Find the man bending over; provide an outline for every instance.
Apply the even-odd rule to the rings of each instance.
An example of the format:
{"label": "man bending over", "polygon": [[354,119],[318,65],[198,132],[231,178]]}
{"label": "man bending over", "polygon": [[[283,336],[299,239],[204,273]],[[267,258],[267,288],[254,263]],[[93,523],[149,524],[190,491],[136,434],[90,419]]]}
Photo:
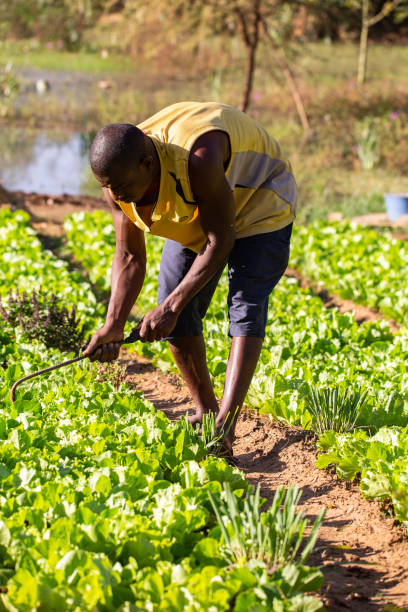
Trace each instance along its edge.
{"label": "man bending over", "polygon": [[[181,102],[165,108],[136,127],[130,124],[110,124],[98,131],[92,146],[90,158],[92,171],[103,189],[105,197],[111,207],[116,234],[116,247],[112,268],[111,294],[105,325],[93,337],[85,353],[100,361],[117,359],[126,321],[143,285],[147,265],[144,234],[149,233],[166,238],[162,254],[159,278],[158,306],[146,313],[138,326],[142,341],[168,340],[175,360],[195,402],[196,414],[190,419],[193,424],[201,423],[204,412],[216,412],[218,429],[230,427],[225,440],[225,455],[232,455],[235,423],[252,379],[259,357],[265,332],[269,295],[287,268],[292,224],[296,210],[296,185],[289,162],[285,160],[277,143],[258,122],[233,107],[217,103]],[[222,272],[227,262],[229,285],[228,304],[229,332],[232,342],[227,367],[223,396],[219,406],[213,390],[207,366],[202,322]]]}

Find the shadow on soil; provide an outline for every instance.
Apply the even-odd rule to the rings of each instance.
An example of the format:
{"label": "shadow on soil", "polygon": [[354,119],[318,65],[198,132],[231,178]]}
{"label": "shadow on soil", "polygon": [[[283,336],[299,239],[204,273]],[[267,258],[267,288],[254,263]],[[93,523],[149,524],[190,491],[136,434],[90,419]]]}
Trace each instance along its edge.
{"label": "shadow on soil", "polygon": [[[383,594],[398,586],[400,582],[406,575],[404,569],[389,578],[386,570],[380,570],[376,568],[370,558],[377,553],[370,547],[351,547],[346,550],[342,550],[334,543],[329,540],[319,538],[316,544],[316,549],[307,562],[312,565],[320,567],[324,576],[324,584],[320,592],[324,603],[329,612],[347,610],[358,612],[384,611],[388,609],[386,598]],[[399,596],[400,602],[396,599],[398,595],[393,594],[393,607],[388,610],[405,610],[406,598],[403,594]]]}

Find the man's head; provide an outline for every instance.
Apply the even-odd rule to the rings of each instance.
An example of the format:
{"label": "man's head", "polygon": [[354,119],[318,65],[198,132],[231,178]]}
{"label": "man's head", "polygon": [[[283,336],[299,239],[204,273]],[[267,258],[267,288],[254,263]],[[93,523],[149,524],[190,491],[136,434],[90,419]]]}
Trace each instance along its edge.
{"label": "man's head", "polygon": [[91,148],[90,157],[91,169],[101,186],[110,188],[115,199],[126,201],[137,201],[141,199],[152,181],[156,168],[152,152],[152,144],[149,137],[134,125],[128,124],[109,124],[100,130],[96,135]]}

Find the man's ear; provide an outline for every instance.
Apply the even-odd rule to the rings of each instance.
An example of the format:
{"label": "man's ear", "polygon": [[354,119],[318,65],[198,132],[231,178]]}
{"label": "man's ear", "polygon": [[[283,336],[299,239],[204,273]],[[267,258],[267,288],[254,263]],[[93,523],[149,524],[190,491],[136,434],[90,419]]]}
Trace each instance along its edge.
{"label": "man's ear", "polygon": [[146,170],[151,170],[153,166],[154,162],[153,156],[151,155],[145,155],[141,161],[141,165],[143,165]]}

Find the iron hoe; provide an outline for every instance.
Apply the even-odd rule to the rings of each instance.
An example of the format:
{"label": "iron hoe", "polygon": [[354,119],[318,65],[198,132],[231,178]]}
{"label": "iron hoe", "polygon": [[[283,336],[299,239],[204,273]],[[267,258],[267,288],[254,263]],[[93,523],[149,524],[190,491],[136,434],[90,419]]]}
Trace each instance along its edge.
{"label": "iron hoe", "polygon": [[[10,393],[10,398],[13,403],[15,399],[16,388],[22,383],[30,379],[45,373],[50,372],[54,370],[74,363],[84,359],[88,356],[86,355],[81,355],[77,357],[37,371],[23,377],[15,382],[11,388]],[[122,345],[134,343],[140,339],[139,330],[134,327],[129,336],[128,336],[118,344]]]}

